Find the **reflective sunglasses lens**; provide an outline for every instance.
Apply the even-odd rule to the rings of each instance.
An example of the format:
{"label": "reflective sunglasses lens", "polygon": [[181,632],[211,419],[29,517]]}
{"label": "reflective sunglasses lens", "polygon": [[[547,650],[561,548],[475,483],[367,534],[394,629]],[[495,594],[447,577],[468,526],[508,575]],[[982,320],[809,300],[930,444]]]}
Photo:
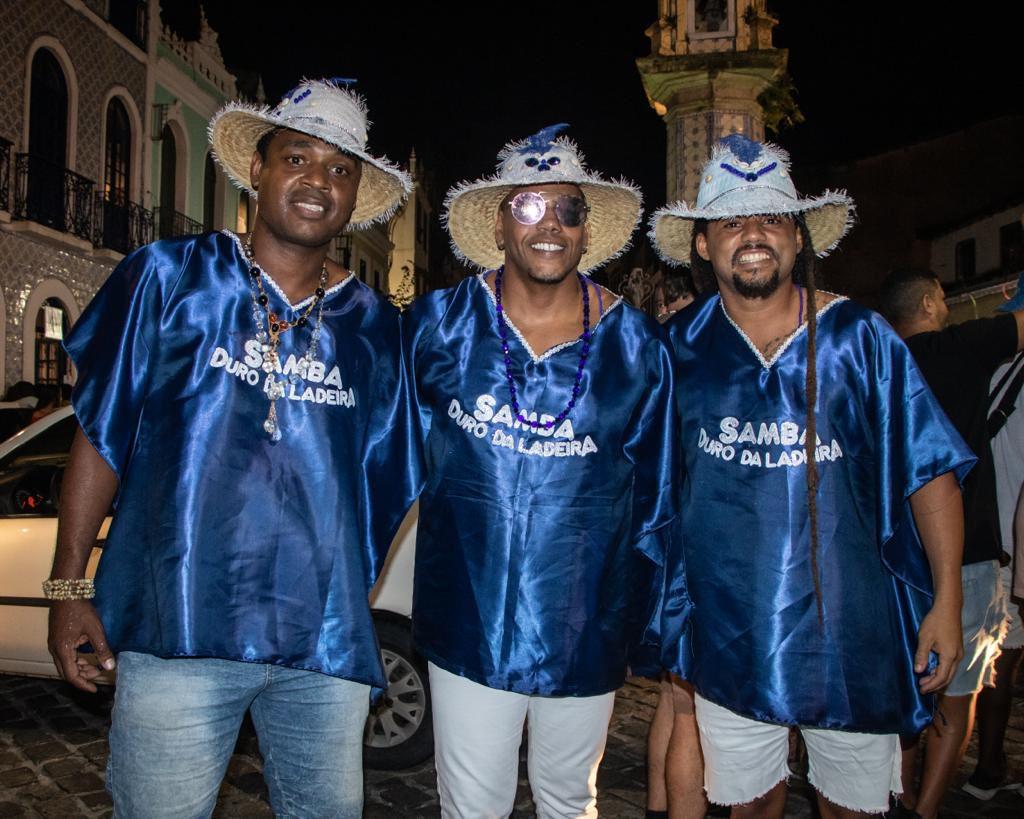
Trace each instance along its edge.
{"label": "reflective sunglasses lens", "polygon": [[525,191],[517,194],[510,201],[511,214],[522,225],[536,225],[543,217],[546,210],[545,202],[542,196],[534,192]]}
{"label": "reflective sunglasses lens", "polygon": [[560,196],[556,201],[554,206],[556,215],[560,223],[565,227],[578,227],[584,222],[587,212],[587,207],[585,202],[581,197],[567,196]]}

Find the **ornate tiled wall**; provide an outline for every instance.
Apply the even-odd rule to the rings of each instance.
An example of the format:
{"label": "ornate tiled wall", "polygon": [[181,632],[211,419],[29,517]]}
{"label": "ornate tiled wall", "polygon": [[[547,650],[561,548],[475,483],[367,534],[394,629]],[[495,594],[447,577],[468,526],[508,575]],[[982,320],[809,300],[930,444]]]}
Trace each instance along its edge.
{"label": "ornate tiled wall", "polygon": [[0,0],[0,14],[4,35],[0,44],[0,104],[5,115],[0,119],[0,135],[12,141],[17,152],[23,150],[22,137],[27,53],[30,46],[41,35],[50,35],[59,41],[67,52],[74,67],[79,89],[77,135],[77,172],[100,183],[100,145],[104,97],[113,84],[123,85],[129,90],[139,111],[144,112],[146,67],[110,38],[94,23],[59,0]]}
{"label": "ornate tiled wall", "polygon": [[3,389],[22,378],[23,368],[23,335],[25,307],[33,291],[46,279],[57,279],[66,285],[75,297],[78,313],[83,309],[109,274],[114,263],[98,261],[89,255],[81,255],[69,250],[62,250],[24,235],[0,229],[0,287],[3,293],[4,306],[5,358],[5,381]]}
{"label": "ornate tiled wall", "polygon": [[764,127],[761,119],[741,110],[718,109],[676,114],[674,120],[674,127],[669,129],[670,138],[669,151],[672,174],[669,181],[674,188],[668,191],[669,199],[682,199],[691,203],[695,200],[702,170],[710,155],[711,147],[718,138],[736,132],[743,133],[756,140],[764,140]]}

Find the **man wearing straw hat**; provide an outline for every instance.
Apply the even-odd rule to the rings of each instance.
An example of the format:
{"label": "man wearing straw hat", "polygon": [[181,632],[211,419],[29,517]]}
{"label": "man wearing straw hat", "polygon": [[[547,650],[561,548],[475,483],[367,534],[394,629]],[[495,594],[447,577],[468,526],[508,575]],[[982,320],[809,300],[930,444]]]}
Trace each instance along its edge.
{"label": "man wearing straw hat", "polygon": [[457,255],[485,271],[448,290],[429,294],[415,303],[403,324],[423,432],[427,473],[420,509],[413,622],[416,645],[429,661],[440,803],[444,817],[505,817],[513,811],[523,724],[529,722],[529,775],[539,817],[596,817],[596,771],[602,756],[616,688],[624,682],[628,654],[652,614],[652,580],[663,553],[662,538],[673,517],[674,434],[670,354],[657,323],[584,275],[625,250],[640,214],[640,194],[630,183],[609,181],[586,169],[578,149],[553,126],[502,150],[496,175],[458,186],[448,193],[446,220]]}
{"label": "man wearing straw hat", "polygon": [[[783,150],[735,134],[720,141],[704,169],[695,208],[679,202],[654,214],[652,236],[665,261],[690,264],[707,297],[668,323],[676,358],[683,469],[682,547],[695,608],[689,641],[665,617],[664,663],[693,682],[709,800],[733,806],[734,816],[782,816],[788,772],[788,726],[799,726],[809,751],[809,777],[824,817],[883,812],[900,786],[900,734],[919,730],[931,719],[931,694],[947,682],[960,656],[959,614],[962,512],[958,482],[974,459],[939,408],[902,342],[880,317],[839,296],[815,290],[815,258],[834,249],[851,223],[852,201],[841,192],[800,200]],[[670,596],[663,605],[668,616],[675,606]]]}
{"label": "man wearing straw hat", "polygon": [[[84,313],[66,345],[80,373],[73,400],[80,426],[65,477],[55,566],[45,589],[52,600],[50,647],[65,680],[91,691],[97,670],[75,658],[75,648],[89,641],[106,669],[119,667],[107,779],[118,816],[209,817],[245,712],[250,709],[260,740],[271,803],[277,815],[357,817],[362,809],[361,738],[372,687],[385,685],[366,596],[411,495],[404,467],[411,450],[397,311],[326,257],[328,248],[347,223],[363,227],[388,216],[410,189],[408,176],[366,152],[366,107],[357,95],[331,82],[305,81],[271,109],[232,103],[215,116],[209,130],[217,158],[234,182],[260,199],[248,237],[222,232],[158,242],[135,251],[120,264]],[[96,603],[84,570],[97,530],[113,500],[117,506],[95,582]],[[404,468],[389,469],[392,454]]]}

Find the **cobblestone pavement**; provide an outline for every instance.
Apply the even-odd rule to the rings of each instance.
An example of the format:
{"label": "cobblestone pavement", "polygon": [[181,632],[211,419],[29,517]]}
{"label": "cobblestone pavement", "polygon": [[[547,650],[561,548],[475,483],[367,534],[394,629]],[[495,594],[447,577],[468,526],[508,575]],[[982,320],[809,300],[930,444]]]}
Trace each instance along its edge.
{"label": "cobblestone pavement", "polygon": [[[81,694],[60,682],[0,676],[0,817],[109,817],[112,809],[102,784],[107,752],[106,737],[113,694],[106,690],[95,696]],[[643,817],[645,789],[645,738],[657,695],[656,685],[642,680],[631,680],[618,695],[606,753],[599,777],[599,808],[604,819]],[[366,819],[388,819],[439,816],[432,763],[399,772],[366,771]],[[219,797],[215,817],[270,817],[254,735],[246,728],[240,738]],[[973,742],[941,816],[956,819],[967,817],[1015,818],[1024,817],[1024,796],[1005,792],[986,804],[961,793],[958,788],[974,765]],[[1017,697],[1006,742],[1012,776],[1024,778],[1024,699]],[[812,817],[807,784],[798,777],[793,778],[786,817]],[[523,766],[514,817],[520,819],[534,815]]]}

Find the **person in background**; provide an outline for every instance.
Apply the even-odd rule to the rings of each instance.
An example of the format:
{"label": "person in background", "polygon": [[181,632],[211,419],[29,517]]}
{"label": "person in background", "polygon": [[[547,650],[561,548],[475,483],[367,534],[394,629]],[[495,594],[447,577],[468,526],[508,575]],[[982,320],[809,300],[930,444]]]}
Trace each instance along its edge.
{"label": "person in background", "polygon": [[664,272],[661,280],[655,289],[654,297],[655,318],[663,324],[677,312],[693,302],[696,297],[696,290],[689,272],[684,269],[674,269],[670,268]]}
{"label": "person in background", "polygon": [[1008,612],[999,577],[999,567],[1003,552],[996,499],[996,482],[988,425],[990,381],[999,365],[1024,347],[1024,312],[1018,311],[951,325],[943,288],[935,272],[921,267],[892,270],[883,283],[880,296],[882,313],[905,342],[941,407],[976,455],[979,463],[967,476],[963,484],[964,542],[962,574],[962,612],[963,656],[955,674],[942,694],[937,715],[929,727],[919,790],[914,790],[917,745],[905,739],[903,808],[915,811],[926,819],[935,817],[966,749],[974,721],[976,697],[983,687],[994,684],[994,665]]}

